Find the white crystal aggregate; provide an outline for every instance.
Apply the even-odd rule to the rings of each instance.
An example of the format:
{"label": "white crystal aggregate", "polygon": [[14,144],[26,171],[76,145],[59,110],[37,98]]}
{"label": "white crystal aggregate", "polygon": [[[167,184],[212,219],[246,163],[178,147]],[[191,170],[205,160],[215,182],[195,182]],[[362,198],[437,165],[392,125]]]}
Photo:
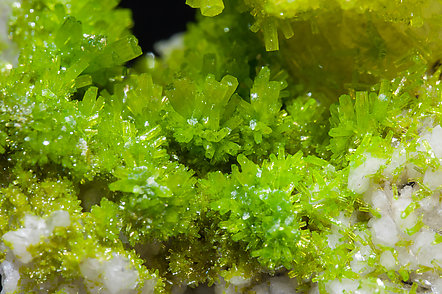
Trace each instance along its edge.
{"label": "white crystal aggregate", "polygon": [[216,284],[215,289],[215,294],[227,294],[242,293],[245,288],[249,287],[252,282],[252,278],[246,278],[242,276],[234,276],[229,279],[229,283],[227,284],[225,280],[222,278],[220,278],[220,282]]}
{"label": "white crystal aggregate", "polygon": [[[416,282],[424,293],[442,293],[442,281],[439,270],[442,265],[442,243],[435,243],[436,233],[442,233],[442,204],[441,197],[442,177],[442,168],[434,170],[430,167],[423,171],[416,168],[410,159],[425,151],[429,158],[436,158],[442,162],[442,127],[438,125],[422,132],[416,142],[417,150],[406,152],[403,146],[399,145],[389,158],[375,158],[366,153],[364,163],[355,168],[350,169],[348,188],[356,193],[363,194],[365,200],[378,214],[369,220],[368,225],[372,241],[379,255],[379,263],[387,270],[397,271],[402,268],[407,269],[411,274],[408,282]],[[357,281],[349,280],[327,282],[327,291],[331,293],[343,293],[344,290],[350,293],[365,293]],[[355,255],[352,262],[352,269],[359,269],[362,279],[367,272],[362,271],[364,262],[369,254],[370,249],[361,247],[361,253]],[[415,180],[422,183],[429,190],[431,195],[418,200],[419,185]],[[336,244],[336,233],[329,236],[329,245]],[[373,176],[379,172],[381,180],[372,180]],[[396,170],[401,170],[401,174],[395,174]],[[358,261],[356,268],[354,261]]]}
{"label": "white crystal aggregate", "polygon": [[[138,272],[134,269],[132,269],[129,262],[126,258],[116,254],[109,260],[100,260],[96,258],[90,258],[84,261],[80,266],[80,270],[86,282],[85,282],[89,293],[112,294],[126,294],[135,293],[134,290],[136,288],[138,279]],[[145,293],[149,293],[149,289],[145,289]]]}
{"label": "white crystal aggregate", "polygon": [[286,275],[279,276],[270,276],[263,281],[255,285],[252,285],[252,279],[248,278],[247,279],[241,276],[235,276],[230,279],[228,285],[221,277],[219,282],[215,287],[215,294],[229,294],[244,293],[267,294],[293,294],[300,293],[296,291],[297,285],[296,279],[291,279]]}
{"label": "white crystal aggregate", "polygon": [[17,285],[20,278],[19,267],[19,265],[11,258],[7,258],[0,265],[0,273],[2,277],[2,294],[5,293],[10,293],[14,292],[17,288]]}
{"label": "white crystal aggregate", "polygon": [[347,279],[344,279],[340,280],[335,280],[328,283],[327,282],[326,288],[326,292],[335,294],[339,293],[347,293],[345,292],[351,293],[355,292],[357,290],[359,286],[359,282],[355,280]]}
{"label": "white crystal aggregate", "polygon": [[3,245],[2,246],[6,252],[6,258],[0,265],[0,273],[2,277],[2,284],[3,288],[1,294],[8,293],[13,293],[18,290],[18,286],[20,279],[20,267],[24,265],[25,266],[32,262],[33,257],[28,250],[30,246],[38,244],[46,238],[50,236],[56,227],[66,227],[70,225],[70,217],[67,211],[60,210],[52,212],[50,216],[45,219],[32,215],[26,215],[24,219],[24,227],[14,231],[9,231],[2,236]]}
{"label": "white crystal aggregate", "polygon": [[364,193],[368,189],[370,181],[369,176],[375,174],[379,169],[386,161],[383,159],[373,157],[369,154],[366,154],[365,157],[366,159],[363,164],[351,169],[348,178],[348,188],[353,191],[360,194]]}
{"label": "white crystal aggregate", "polygon": [[[5,233],[2,237],[2,249],[6,252],[6,256],[4,260],[0,265],[0,273],[2,277],[2,289],[1,294],[12,293],[21,293],[20,284],[26,284],[26,281],[20,281],[20,267],[32,266],[32,262],[34,257],[28,250],[30,246],[45,242],[50,238],[55,228],[60,227],[68,227],[72,223],[68,211],[58,210],[53,212],[48,217],[43,218],[32,215],[25,215],[23,222],[23,228]],[[139,282],[139,274],[137,270],[132,267],[130,261],[125,257],[118,254],[114,253],[111,258],[106,259],[100,258],[87,258],[80,263],[80,272],[82,277],[77,281],[71,284],[57,286],[62,293],[74,294],[134,294],[138,293],[145,294],[153,294],[157,280],[154,278],[146,280],[142,288],[138,290]],[[48,289],[54,287],[49,280],[48,285],[39,285],[40,289],[34,293],[48,293]]]}
{"label": "white crystal aggregate", "polygon": [[[268,285],[269,287],[269,292],[260,291],[262,292],[260,293],[279,294],[295,294],[298,292],[295,290],[297,286],[296,279],[291,279],[287,276],[279,276],[277,277],[271,277],[264,287],[266,290],[265,286]],[[255,286],[254,289],[259,290],[259,288],[263,288],[262,283],[261,285]]]}
{"label": "white crystal aggregate", "polygon": [[182,33],[177,33],[173,35],[168,39],[162,40],[157,42],[154,44],[154,48],[159,54],[161,57],[166,58],[170,56],[173,51],[184,48],[184,34]]}
{"label": "white crystal aggregate", "polygon": [[24,227],[15,231],[9,231],[2,236],[3,241],[10,249],[18,260],[24,264],[29,263],[34,258],[28,250],[29,246],[38,244],[42,238],[47,237],[52,234],[55,227],[65,227],[70,225],[69,213],[62,210],[54,212],[46,219],[31,215],[26,215],[24,219]]}
{"label": "white crystal aggregate", "polygon": [[13,69],[11,68],[17,64],[18,57],[18,53],[17,46],[13,43],[9,37],[9,27],[8,23],[12,12],[12,5],[21,6],[21,1],[5,0],[1,0],[0,3],[0,47],[2,47],[2,50],[0,50],[0,71]]}

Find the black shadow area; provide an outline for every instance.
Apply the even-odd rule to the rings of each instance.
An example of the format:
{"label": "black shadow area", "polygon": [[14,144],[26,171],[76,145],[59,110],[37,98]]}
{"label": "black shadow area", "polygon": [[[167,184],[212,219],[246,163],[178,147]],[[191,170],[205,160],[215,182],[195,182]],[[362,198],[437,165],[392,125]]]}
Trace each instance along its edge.
{"label": "black shadow area", "polygon": [[185,0],[123,0],[118,7],[131,9],[133,14],[134,24],[133,33],[139,39],[139,44],[143,50],[143,53],[150,52],[154,52],[154,43],[158,41],[167,39],[176,33],[183,32],[186,30],[186,25],[187,23],[195,20],[195,10],[185,4]]}

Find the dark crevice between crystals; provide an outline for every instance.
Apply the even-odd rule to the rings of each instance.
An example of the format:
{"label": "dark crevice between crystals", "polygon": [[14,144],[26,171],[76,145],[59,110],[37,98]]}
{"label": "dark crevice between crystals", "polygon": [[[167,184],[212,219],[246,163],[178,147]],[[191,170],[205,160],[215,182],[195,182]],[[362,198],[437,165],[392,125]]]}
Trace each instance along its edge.
{"label": "dark crevice between crystals", "polygon": [[[170,0],[150,2],[127,0],[123,0],[118,7],[131,9],[134,22],[133,33],[137,38],[142,49],[143,53],[151,52],[155,52],[154,45],[157,41],[168,39],[174,34],[185,31],[187,27],[187,23],[195,20],[195,10],[185,4],[185,1]],[[136,60],[130,61],[129,65],[136,63]]]}
{"label": "dark crevice between crystals", "polygon": [[170,142],[167,150],[169,154],[172,161],[176,161],[181,164],[191,169],[197,173],[196,177],[202,178],[210,172],[220,171],[225,174],[231,174],[231,166],[238,163],[235,156],[229,156],[225,162],[220,162],[216,164],[212,164],[208,158],[204,157],[205,158],[198,157],[194,154],[204,154],[203,146],[197,153],[194,149],[193,152],[186,149],[182,147],[180,143],[176,142],[173,138],[169,138]]}
{"label": "dark crevice between crystals", "polygon": [[439,80],[442,80],[442,61],[441,59],[437,59],[432,65],[429,69],[429,74],[432,75],[436,74],[439,70]]}
{"label": "dark crevice between crystals", "polygon": [[13,180],[13,176],[11,172],[12,167],[11,160],[8,150],[5,153],[0,155],[0,188],[4,188],[8,186]]}
{"label": "dark crevice between crystals", "polygon": [[95,205],[100,205],[101,198],[105,198],[111,201],[115,201],[121,198],[121,193],[109,190],[108,183],[113,181],[110,179],[108,179],[104,176],[99,177],[98,175],[93,181],[87,182],[81,185],[80,184],[80,189],[78,199],[81,200],[81,206],[84,212],[90,212],[91,208]]}
{"label": "dark crevice between crystals", "polygon": [[[234,242],[222,237],[226,232],[218,229],[221,216],[214,212],[208,211],[202,215],[200,220],[194,224],[199,228],[196,234],[192,233],[190,236],[180,235],[175,236],[163,241],[158,240],[137,244],[133,247],[129,246],[127,247],[133,249],[143,258],[145,267],[158,269],[161,276],[166,278],[166,281],[173,281],[173,284],[170,283],[166,284],[166,293],[172,292],[172,285],[188,285],[184,294],[210,294],[215,293],[213,283],[218,281],[219,277],[218,274],[220,270],[227,270],[235,264],[245,263],[250,265],[250,269],[259,267],[258,262],[255,258],[251,258],[246,249],[246,244],[239,242]],[[227,252],[233,258],[226,260],[221,257]],[[208,215],[214,213],[216,221]]]}

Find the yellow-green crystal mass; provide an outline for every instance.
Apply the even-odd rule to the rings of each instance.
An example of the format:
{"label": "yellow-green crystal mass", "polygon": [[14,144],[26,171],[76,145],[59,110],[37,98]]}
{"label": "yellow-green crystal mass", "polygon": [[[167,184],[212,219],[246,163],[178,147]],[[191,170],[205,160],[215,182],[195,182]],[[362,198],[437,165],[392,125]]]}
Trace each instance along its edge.
{"label": "yellow-green crystal mass", "polygon": [[0,268],[4,293],[170,293],[207,284],[216,293],[336,293],[440,293],[442,289],[441,195],[442,179],[442,91],[441,87],[442,7],[441,0],[337,0],[333,1],[275,0],[186,0],[187,5],[199,9],[196,22],[190,24],[177,45],[168,47],[163,56],[145,55],[129,67],[125,63],[144,54],[131,32],[132,22],[130,11],[118,7],[118,0],[9,0],[0,4]]}

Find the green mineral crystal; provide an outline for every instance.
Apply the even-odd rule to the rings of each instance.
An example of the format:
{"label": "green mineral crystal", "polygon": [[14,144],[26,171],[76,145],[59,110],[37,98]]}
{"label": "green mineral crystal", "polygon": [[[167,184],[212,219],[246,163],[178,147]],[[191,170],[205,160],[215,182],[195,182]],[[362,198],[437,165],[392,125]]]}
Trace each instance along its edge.
{"label": "green mineral crystal", "polygon": [[334,0],[186,0],[187,4],[201,12],[176,43],[161,47],[161,55],[146,54],[129,67],[125,63],[144,54],[130,30],[133,24],[130,11],[118,7],[118,0],[6,0],[0,3],[0,262],[3,293],[174,293],[199,286],[211,293],[442,293],[442,126],[442,66],[442,0]]}

